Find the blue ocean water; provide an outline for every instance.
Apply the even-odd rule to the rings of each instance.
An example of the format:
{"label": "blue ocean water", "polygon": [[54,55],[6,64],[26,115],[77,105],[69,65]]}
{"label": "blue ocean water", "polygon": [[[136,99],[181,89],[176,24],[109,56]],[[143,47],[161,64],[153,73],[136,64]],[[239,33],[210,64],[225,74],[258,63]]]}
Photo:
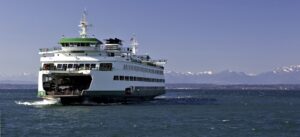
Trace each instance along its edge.
{"label": "blue ocean water", "polygon": [[8,137],[27,136],[31,137],[40,136],[68,136],[81,137],[85,136],[92,137],[150,137],[154,136],[161,137],[300,137],[300,91],[293,90],[289,91],[263,90],[206,90],[188,89],[167,90],[166,94],[155,99],[156,100],[139,103],[125,104],[107,104],[76,106],[63,106],[50,102],[44,102],[36,97],[36,90],[32,89],[13,89],[9,90],[0,90],[1,128],[1,137]]}

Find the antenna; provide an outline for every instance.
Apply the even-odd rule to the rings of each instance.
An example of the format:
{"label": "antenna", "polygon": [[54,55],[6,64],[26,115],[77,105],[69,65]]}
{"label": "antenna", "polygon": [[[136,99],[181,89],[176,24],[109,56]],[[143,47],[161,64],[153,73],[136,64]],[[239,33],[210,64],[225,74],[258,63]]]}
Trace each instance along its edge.
{"label": "antenna", "polygon": [[82,17],[80,23],[79,27],[82,29],[79,31],[81,38],[86,38],[87,37],[87,33],[88,27],[92,26],[90,25],[92,24],[88,24],[87,19],[86,20],[87,13],[86,9],[84,9]]}
{"label": "antenna", "polygon": [[132,35],[134,36],[130,39],[132,47],[132,54],[135,55],[137,51],[138,45],[139,45],[136,39],[135,35]]}

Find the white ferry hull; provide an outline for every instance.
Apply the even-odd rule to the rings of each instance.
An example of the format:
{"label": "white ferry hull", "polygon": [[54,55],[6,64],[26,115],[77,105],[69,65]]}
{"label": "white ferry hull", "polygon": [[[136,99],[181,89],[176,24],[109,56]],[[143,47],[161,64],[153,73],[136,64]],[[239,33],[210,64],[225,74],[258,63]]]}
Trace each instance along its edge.
{"label": "white ferry hull", "polygon": [[[62,71],[47,71],[41,70],[39,73],[39,77],[38,96],[44,98],[60,98],[63,104],[76,103],[81,103],[87,100],[95,102],[116,102],[134,100],[148,100],[165,93],[165,86],[164,82],[153,82],[137,81],[113,80],[114,76],[119,75],[127,75],[131,74],[136,76],[145,75],[144,73],[129,73],[125,71],[121,70],[117,70],[109,72],[108,71],[88,70],[76,71],[72,72],[72,71],[68,72]],[[81,91],[75,94],[75,90],[65,94],[58,94],[53,91],[47,91],[43,88],[45,83],[44,80],[43,75],[51,75],[60,77],[67,76],[80,76],[82,75],[87,76],[91,76],[91,81],[87,89]],[[148,77],[153,77],[158,77],[153,74],[148,74]],[[159,77],[163,78],[163,75],[159,76]]]}
{"label": "white ferry hull", "polygon": [[52,49],[40,49],[40,55],[41,67],[39,72],[38,89],[38,96],[42,98],[60,98],[63,104],[68,104],[73,102],[80,103],[86,100],[98,102],[108,102],[123,101],[135,99],[151,99],[157,96],[165,93],[164,67],[161,63],[165,64],[165,60],[152,60],[149,55],[136,55],[136,49],[138,44],[135,38],[131,38],[131,47],[123,47],[122,39],[114,38],[105,39],[105,43],[93,37],[88,37],[87,30],[88,25],[86,18],[86,13],[84,12],[79,26],[81,30],[80,33],[80,37],[64,37],[59,40],[60,47],[55,47]]}

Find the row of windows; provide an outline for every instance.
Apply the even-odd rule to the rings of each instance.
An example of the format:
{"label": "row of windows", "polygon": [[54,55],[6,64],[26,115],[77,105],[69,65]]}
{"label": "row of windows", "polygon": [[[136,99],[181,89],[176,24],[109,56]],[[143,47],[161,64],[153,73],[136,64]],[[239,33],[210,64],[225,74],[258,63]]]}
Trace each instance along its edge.
{"label": "row of windows", "polygon": [[[56,69],[63,69],[63,70],[75,68],[73,69],[88,69],[86,70],[93,69],[99,69],[101,71],[111,71],[112,69],[112,63],[102,63],[101,62],[100,67],[96,67],[96,64],[57,64]],[[51,67],[47,67],[52,65],[48,64],[44,64],[44,69],[48,69]]]}
{"label": "row of windows", "polygon": [[96,45],[95,44],[85,43],[62,43],[61,45],[64,47],[89,47],[90,46],[95,47]]}
{"label": "row of windows", "polygon": [[127,70],[131,70],[145,72],[150,73],[163,75],[163,71],[161,70],[150,69],[142,67],[131,65],[124,65],[124,69]]}
{"label": "row of windows", "polygon": [[57,69],[61,69],[74,68],[76,69],[83,68],[89,69],[96,68],[96,64],[57,64]]}
{"label": "row of windows", "polygon": [[127,76],[115,76],[114,75],[113,80],[129,81],[137,81],[152,82],[165,82],[165,80],[163,79],[147,78],[143,77]]}

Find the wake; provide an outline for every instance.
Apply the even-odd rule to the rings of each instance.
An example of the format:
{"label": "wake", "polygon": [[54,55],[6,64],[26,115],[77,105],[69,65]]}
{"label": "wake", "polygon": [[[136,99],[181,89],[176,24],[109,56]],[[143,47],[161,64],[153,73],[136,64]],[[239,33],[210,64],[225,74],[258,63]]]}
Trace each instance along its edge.
{"label": "wake", "polygon": [[46,106],[58,104],[60,103],[60,100],[58,99],[43,99],[45,100],[35,101],[30,102],[28,101],[15,101],[15,103],[19,105],[32,106]]}

